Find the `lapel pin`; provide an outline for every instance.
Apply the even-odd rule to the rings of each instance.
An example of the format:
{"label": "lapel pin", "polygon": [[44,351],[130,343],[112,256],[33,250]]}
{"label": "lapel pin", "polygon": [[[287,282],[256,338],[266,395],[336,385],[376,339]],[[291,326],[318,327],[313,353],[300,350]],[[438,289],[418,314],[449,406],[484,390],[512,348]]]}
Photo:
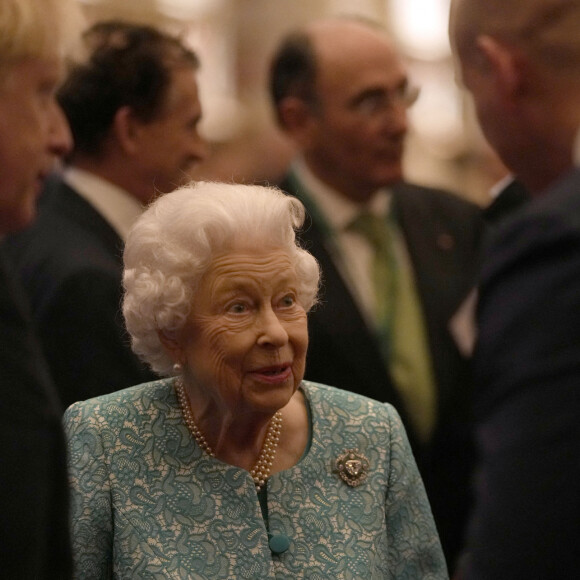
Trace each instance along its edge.
{"label": "lapel pin", "polygon": [[455,241],[452,235],[448,233],[440,233],[437,238],[437,246],[442,250],[452,250],[455,244]]}

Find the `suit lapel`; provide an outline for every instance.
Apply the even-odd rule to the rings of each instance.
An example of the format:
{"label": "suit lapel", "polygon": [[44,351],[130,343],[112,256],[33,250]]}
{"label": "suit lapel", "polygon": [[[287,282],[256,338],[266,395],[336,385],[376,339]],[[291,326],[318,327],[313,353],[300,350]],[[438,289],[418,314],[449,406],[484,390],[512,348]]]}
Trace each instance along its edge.
{"label": "suit lapel", "polygon": [[[456,264],[456,251],[457,241],[453,233],[441,220],[437,219],[437,212],[431,212],[429,205],[423,201],[417,204],[413,191],[413,187],[406,184],[402,184],[393,191],[393,201],[398,223],[402,230],[415,275],[415,279],[425,315],[429,312],[437,312],[436,318],[447,322],[460,304],[449,286]],[[428,320],[428,325],[434,322]]]}

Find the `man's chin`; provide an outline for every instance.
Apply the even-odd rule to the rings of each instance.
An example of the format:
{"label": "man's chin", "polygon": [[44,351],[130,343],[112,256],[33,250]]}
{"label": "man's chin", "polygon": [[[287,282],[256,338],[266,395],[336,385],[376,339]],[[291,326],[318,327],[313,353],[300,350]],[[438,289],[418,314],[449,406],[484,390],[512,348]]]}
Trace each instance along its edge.
{"label": "man's chin", "polygon": [[12,233],[17,232],[26,228],[33,224],[37,216],[37,195],[29,197],[22,205],[16,208],[12,212],[8,212],[0,218],[0,228],[3,228],[4,233]]}
{"label": "man's chin", "polygon": [[397,169],[381,175],[381,178],[377,180],[378,187],[390,187],[396,185],[404,180],[404,177],[402,169]]}

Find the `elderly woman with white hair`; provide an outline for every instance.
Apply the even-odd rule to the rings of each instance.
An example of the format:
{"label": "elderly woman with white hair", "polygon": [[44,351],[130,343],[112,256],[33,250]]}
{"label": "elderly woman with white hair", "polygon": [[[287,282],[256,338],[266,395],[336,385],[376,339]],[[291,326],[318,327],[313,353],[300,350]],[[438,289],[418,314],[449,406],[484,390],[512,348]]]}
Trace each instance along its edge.
{"label": "elderly woman with white hair", "polygon": [[302,203],[272,188],[218,183],[199,183],[160,197],[136,223],[126,243],[123,309],[133,348],[163,379],[72,405],[66,413],[73,501],[74,554],[77,578],[399,578],[447,578],[446,568],[427,498],[399,418],[393,407],[351,393],[303,380],[308,343],[307,313],[316,301],[320,271],[314,258],[297,244],[295,232],[305,220]]}

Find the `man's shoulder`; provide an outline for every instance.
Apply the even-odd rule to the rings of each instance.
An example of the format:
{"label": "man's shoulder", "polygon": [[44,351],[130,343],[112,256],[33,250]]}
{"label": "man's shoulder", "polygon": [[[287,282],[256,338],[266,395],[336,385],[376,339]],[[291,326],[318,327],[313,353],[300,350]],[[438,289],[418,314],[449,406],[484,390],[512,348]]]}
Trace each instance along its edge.
{"label": "man's shoulder", "polygon": [[495,229],[484,258],[484,265],[481,276],[481,287],[485,290],[490,282],[504,280],[507,272],[512,276],[517,274],[528,277],[541,275],[545,278],[548,272],[553,277],[578,270],[580,266],[580,167],[569,172],[542,193],[534,198],[517,212],[504,221]]}
{"label": "man's shoulder", "polygon": [[[55,177],[48,182],[41,196],[37,219],[29,228],[6,239],[6,252],[13,265],[17,268],[29,268],[35,263],[47,264],[51,261],[57,261],[61,270],[65,265],[82,267],[91,264],[110,263],[114,256],[114,263],[119,263],[122,249],[122,241],[95,209],[71,188],[59,178]],[[111,255],[114,248],[115,256]]]}
{"label": "man's shoulder", "polygon": [[478,204],[457,192],[450,190],[437,187],[432,187],[416,183],[404,181],[393,187],[393,194],[398,203],[405,203],[426,206],[433,210],[445,210],[449,212],[462,212],[480,216],[482,213],[482,208]]}
{"label": "man's shoulder", "polygon": [[532,203],[527,207],[527,211],[522,213],[522,216],[527,219],[536,219],[542,216],[548,216],[568,221],[572,225],[576,227],[580,227],[580,168],[577,168],[564,175]]}
{"label": "man's shoulder", "polygon": [[545,235],[551,237],[551,233],[564,235],[568,232],[580,234],[580,167],[568,173],[555,183],[551,187],[531,201],[498,231],[498,240],[517,238],[517,233],[531,229],[536,231],[535,239],[540,239]]}
{"label": "man's shoulder", "polygon": [[50,233],[51,238],[56,239],[72,230],[82,231],[80,216],[86,216],[86,219],[91,220],[98,215],[97,211],[72,188],[62,180],[61,176],[53,176],[46,182],[38,202],[38,214],[31,226],[22,232],[12,237],[16,240],[29,240],[47,231]]}
{"label": "man's shoulder", "polygon": [[427,186],[404,182],[393,188],[393,202],[396,214],[406,233],[425,236],[427,231],[438,237],[441,232],[445,232],[457,239],[458,243],[455,247],[465,246],[469,248],[479,248],[485,229],[485,224],[483,210],[481,206],[451,191]]}

